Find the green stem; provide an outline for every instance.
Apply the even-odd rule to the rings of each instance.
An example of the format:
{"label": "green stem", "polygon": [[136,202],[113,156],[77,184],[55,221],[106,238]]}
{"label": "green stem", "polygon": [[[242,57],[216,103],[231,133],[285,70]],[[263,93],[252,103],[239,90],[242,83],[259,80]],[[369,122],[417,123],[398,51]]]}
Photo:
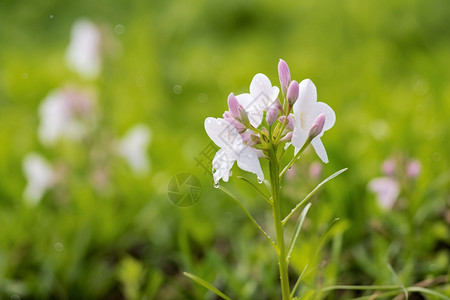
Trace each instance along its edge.
{"label": "green stem", "polygon": [[281,178],[285,173],[295,162],[300,156],[310,143],[311,143],[311,139],[309,138],[308,138],[305,143],[302,147],[294,157],[283,170],[280,174],[279,177]]}
{"label": "green stem", "polygon": [[288,275],[288,266],[285,247],[283,229],[281,214],[280,191],[280,187],[279,166],[277,156],[277,150],[276,146],[272,146],[269,153],[270,165],[270,177],[272,190],[273,208],[273,214],[276,232],[276,238],[278,250],[277,252],[282,294],[282,300],[291,300],[290,291]]}

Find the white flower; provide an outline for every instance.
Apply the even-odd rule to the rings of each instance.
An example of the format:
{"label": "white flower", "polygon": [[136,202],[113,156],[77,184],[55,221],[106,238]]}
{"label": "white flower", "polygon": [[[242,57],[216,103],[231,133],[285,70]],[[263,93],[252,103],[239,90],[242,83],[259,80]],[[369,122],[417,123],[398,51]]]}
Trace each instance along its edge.
{"label": "white flower", "polygon": [[35,153],[31,153],[26,155],[24,159],[22,164],[23,172],[27,181],[27,185],[24,191],[24,199],[31,204],[34,204],[39,202],[45,193],[47,189],[51,187],[53,183],[54,179],[54,172],[47,160],[40,155]]}
{"label": "white flower", "polygon": [[101,36],[99,31],[95,24],[88,20],[84,19],[81,19],[76,21],[72,27],[70,43],[66,53],[66,60],[69,67],[74,71],[78,73],[83,77],[87,79],[92,79],[98,76],[101,68],[100,46]]}
{"label": "white flower", "polygon": [[293,107],[294,113],[294,127],[292,140],[292,144],[295,148],[295,154],[299,151],[306,141],[310,130],[316,118],[322,113],[325,115],[325,121],[323,129],[319,135],[312,139],[311,143],[320,159],[325,163],[328,163],[328,159],[326,151],[320,138],[326,130],[330,129],[334,125],[336,118],[334,111],[326,104],[322,102],[317,102],[317,93],[315,85],[308,78],[299,83],[299,96]]}
{"label": "white flower", "polygon": [[38,135],[41,143],[47,146],[51,146],[60,138],[64,136],[76,140],[84,136],[87,130],[86,125],[76,119],[76,115],[82,115],[89,114],[92,108],[93,100],[87,93],[79,90],[68,88],[53,91],[44,99],[39,108],[40,122],[38,130]]}
{"label": "white flower", "polygon": [[261,73],[257,73],[253,78],[250,85],[250,93],[246,93],[236,96],[239,102],[245,109],[249,118],[251,125],[257,128],[261,124],[263,116],[263,112],[277,99],[279,92],[279,88],[275,86],[272,86],[271,82],[267,76]]}
{"label": "white flower", "polygon": [[368,185],[369,189],[376,194],[377,200],[381,207],[389,209],[393,207],[399,195],[400,191],[399,183],[395,180],[391,178],[387,177],[378,177],[380,178],[375,178],[370,181]]}
{"label": "white flower", "polygon": [[147,125],[139,124],[132,127],[121,140],[118,147],[118,151],[121,156],[127,161],[134,172],[138,174],[144,174],[149,172],[150,168],[150,163],[147,156],[147,150],[151,140],[151,132]]}
{"label": "white flower", "polygon": [[205,120],[205,129],[208,135],[215,144],[221,148],[216,154],[212,163],[214,171],[213,170],[214,181],[216,185],[221,178],[226,182],[227,182],[229,178],[231,169],[235,161],[240,169],[256,174],[259,180],[263,180],[264,176],[258,158],[258,151],[244,144],[241,136],[233,125],[223,119],[210,117]]}

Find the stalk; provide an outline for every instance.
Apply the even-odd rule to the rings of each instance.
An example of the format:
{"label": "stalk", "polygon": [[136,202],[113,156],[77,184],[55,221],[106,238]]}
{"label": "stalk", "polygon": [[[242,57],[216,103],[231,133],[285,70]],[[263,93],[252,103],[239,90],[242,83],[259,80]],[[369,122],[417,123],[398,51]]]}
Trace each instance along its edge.
{"label": "stalk", "polygon": [[287,262],[285,245],[284,240],[283,227],[281,215],[280,190],[279,164],[277,157],[277,146],[272,144],[269,153],[269,157],[270,161],[269,165],[270,169],[270,178],[272,191],[273,207],[273,216],[275,225],[276,233],[276,240],[278,248],[277,254],[279,267],[282,296],[282,300],[290,300],[290,291],[288,273],[288,266]]}

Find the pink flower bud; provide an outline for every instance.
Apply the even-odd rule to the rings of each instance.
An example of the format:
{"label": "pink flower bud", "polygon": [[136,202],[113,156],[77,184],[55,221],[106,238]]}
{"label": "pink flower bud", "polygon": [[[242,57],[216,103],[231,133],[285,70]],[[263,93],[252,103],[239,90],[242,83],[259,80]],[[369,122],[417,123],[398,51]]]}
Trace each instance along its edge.
{"label": "pink flower bud", "polygon": [[309,132],[309,138],[312,139],[319,135],[322,131],[324,126],[325,120],[325,114],[322,113],[316,118]]}
{"label": "pink flower bud", "polygon": [[288,89],[288,87],[291,81],[290,71],[288,66],[286,62],[284,60],[280,59],[278,66],[278,70],[280,83],[283,95],[286,95],[286,93]]}
{"label": "pink flower bud", "polygon": [[382,167],[382,171],[383,171],[385,175],[389,176],[393,176],[395,174],[396,164],[395,160],[391,158],[383,162]]}
{"label": "pink flower bud", "polygon": [[269,126],[270,126],[277,120],[279,112],[279,110],[276,104],[275,104],[276,102],[269,106],[266,116],[266,120]]}
{"label": "pink flower bud", "polygon": [[[293,130],[294,128],[294,123],[291,113],[288,117],[288,121],[287,125],[288,129]],[[286,117],[284,116],[280,116],[282,117],[278,117],[280,118],[278,119],[280,123],[283,123],[286,119]]]}
{"label": "pink flower bud", "polygon": [[238,117],[239,115],[239,105],[240,105],[237,99],[234,95],[235,94],[231,93],[230,94],[228,97],[228,104],[229,110],[234,116]]}
{"label": "pink flower bud", "polygon": [[236,128],[240,134],[246,130],[246,127],[238,121],[236,119],[230,112],[226,111],[223,115],[224,120],[225,120]]}
{"label": "pink flower bud", "polygon": [[291,81],[291,82],[289,85],[286,98],[291,106],[295,103],[298,98],[299,94],[299,86],[298,82],[294,80],[295,81]]}
{"label": "pink flower bud", "polygon": [[417,160],[414,160],[410,161],[407,167],[407,176],[414,179],[417,178],[420,173],[421,169],[421,163]]}
{"label": "pink flower bud", "polygon": [[279,140],[282,142],[287,142],[291,141],[293,134],[293,132],[291,131],[290,132],[289,131],[286,135]]}
{"label": "pink flower bud", "polygon": [[251,126],[250,123],[247,113],[243,107],[242,105],[239,105],[238,111],[238,115],[240,120],[244,126],[249,127]]}

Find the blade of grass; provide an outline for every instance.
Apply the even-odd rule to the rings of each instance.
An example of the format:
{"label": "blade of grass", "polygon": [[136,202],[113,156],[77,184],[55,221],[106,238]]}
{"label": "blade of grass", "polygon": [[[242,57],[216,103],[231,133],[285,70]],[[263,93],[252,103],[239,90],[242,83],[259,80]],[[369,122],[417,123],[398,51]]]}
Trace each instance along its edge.
{"label": "blade of grass", "polygon": [[409,296],[408,292],[405,287],[404,285],[392,267],[388,262],[387,265],[390,271],[398,282],[402,289],[405,296],[405,299],[408,300]]}
{"label": "blade of grass", "polygon": [[241,176],[238,176],[236,177],[246,182],[256,190],[260,195],[263,199],[264,199],[272,206],[273,204],[270,198],[265,195],[257,186],[246,178]]}
{"label": "blade of grass", "polygon": [[220,191],[221,190],[233,199],[240,207],[245,213],[253,224],[261,231],[275,249],[278,251],[278,248],[274,241],[270,238],[267,234],[257,222],[249,212],[235,196],[229,191],[223,187],[221,186],[219,186]]}
{"label": "blade of grass", "polygon": [[231,298],[227,296],[222,292],[213,286],[213,285],[199,277],[193,274],[187,272],[183,272],[184,275],[202,286],[211,291],[222,298],[226,300],[231,300]]}
{"label": "blade of grass", "polygon": [[294,235],[292,239],[291,240],[288,250],[287,258],[287,262],[289,262],[291,254],[293,250],[297,239],[301,230],[304,220],[309,209],[311,205],[311,203],[308,203],[303,210],[298,220],[294,231]]}
{"label": "blade of grass", "polygon": [[310,261],[305,267],[297,280],[297,281],[291,293],[291,299],[295,294],[296,290],[298,287],[302,277],[307,270],[311,262],[313,262],[319,252],[320,249],[326,237],[331,230],[334,226],[339,220],[339,218],[335,218],[327,227],[320,237],[315,251]]}
{"label": "blade of grass", "polygon": [[298,203],[284,219],[282,222],[283,226],[293,214],[307,201],[315,194],[318,189],[326,183],[339,175],[349,169],[347,167],[336,172],[324,180],[319,184],[302,200]]}

